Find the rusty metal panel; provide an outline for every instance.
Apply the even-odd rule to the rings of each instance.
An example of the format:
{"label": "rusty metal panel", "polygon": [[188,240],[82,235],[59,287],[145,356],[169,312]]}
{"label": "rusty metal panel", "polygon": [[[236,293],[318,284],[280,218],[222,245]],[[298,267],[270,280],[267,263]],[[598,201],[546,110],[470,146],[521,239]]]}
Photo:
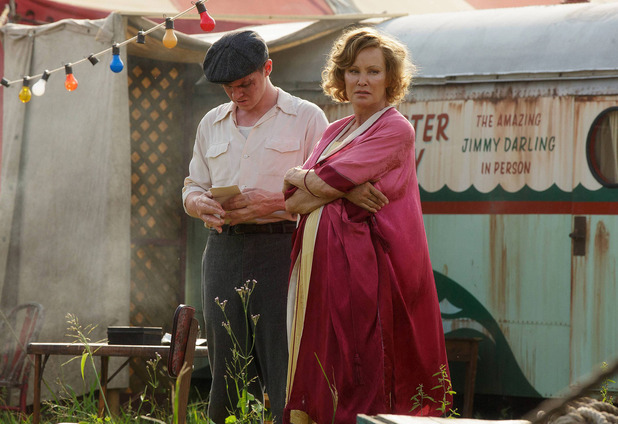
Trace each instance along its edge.
{"label": "rusty metal panel", "polygon": [[616,337],[616,322],[618,322],[618,309],[616,302],[618,298],[617,259],[618,246],[616,238],[611,235],[618,233],[618,216],[588,216],[588,228],[586,256],[573,257],[572,286],[572,298],[571,359],[571,383],[574,383],[589,373],[599,371],[602,362],[612,362],[618,355],[618,337]]}
{"label": "rusty metal panel", "polygon": [[584,256],[586,251],[587,233],[587,220],[585,216],[575,216],[573,219],[573,231],[569,235],[572,240],[572,254],[575,256]]}
{"label": "rusty metal panel", "polygon": [[[571,362],[570,377],[572,385],[589,373],[598,371],[602,362],[614,360],[618,355],[618,339],[614,328],[618,317],[618,309],[616,305],[618,285],[616,273],[618,257],[618,248],[615,234],[618,234],[618,202],[611,215],[586,215],[586,248],[583,256],[572,257],[572,323],[570,341]],[[585,187],[594,191],[601,186],[591,175],[586,159],[586,145],[587,135],[594,120],[603,111],[618,104],[618,99],[614,96],[587,96],[577,98],[574,105],[575,165],[573,174],[574,184],[578,181]]]}
{"label": "rusty metal panel", "polygon": [[[562,215],[425,215],[425,221],[433,269],[447,275],[470,292],[498,324],[507,342],[507,346],[497,346],[497,349],[510,349],[525,378],[543,396],[551,396],[569,384],[570,281],[570,240],[568,236],[570,217]],[[487,369],[488,358],[480,357],[476,391],[485,394],[500,370]],[[487,323],[478,318],[474,321],[453,323],[443,320],[446,334],[467,327],[488,335]],[[523,385],[518,376],[513,376],[502,389],[504,393],[513,393],[516,389],[514,385]],[[463,316],[475,316],[474,311],[462,311]],[[490,340],[498,345],[497,337]],[[444,314],[445,303],[440,303]],[[508,356],[503,352],[498,352],[503,357]]]}

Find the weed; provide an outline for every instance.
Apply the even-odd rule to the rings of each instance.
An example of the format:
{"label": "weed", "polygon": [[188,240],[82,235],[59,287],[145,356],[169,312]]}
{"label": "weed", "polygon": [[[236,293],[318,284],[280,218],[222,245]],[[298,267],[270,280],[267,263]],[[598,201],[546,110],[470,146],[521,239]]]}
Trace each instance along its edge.
{"label": "weed", "polygon": [[417,394],[410,399],[414,402],[413,403],[412,407],[409,412],[411,412],[418,408],[421,412],[421,416],[426,400],[430,401],[434,403],[437,402],[433,398],[425,393],[423,384],[419,384],[417,387]]}
{"label": "weed", "polygon": [[[615,383],[615,381],[608,378],[603,381],[600,391],[601,393],[601,401],[612,405],[614,404],[614,397],[610,394],[609,389],[609,385]],[[601,368],[604,371],[606,371],[609,365],[605,362],[603,362]]]}
{"label": "weed", "polygon": [[[90,324],[83,328],[75,315],[69,313],[66,316],[69,327],[69,331],[68,337],[75,339],[75,342],[80,343],[84,345],[84,350],[81,356],[80,367],[82,381],[85,382],[85,370],[87,363],[91,366],[95,376],[95,387],[91,387],[87,395],[84,399],[96,404],[95,395],[96,389],[103,394],[100,378],[98,374],[94,360],[94,352],[91,346],[92,341],[89,336],[96,327]],[[66,416],[68,410],[72,415],[77,411],[73,411],[69,408],[58,406],[57,410]],[[108,417],[110,417],[111,413],[105,396],[101,396]],[[69,391],[74,400],[68,405],[79,405],[74,391]],[[95,412],[94,417],[98,416],[98,407],[94,407]],[[86,418],[94,414],[86,412]],[[66,362],[67,364],[77,358],[72,358]],[[114,422],[110,418],[109,422]]]}
{"label": "weed", "polygon": [[442,364],[439,371],[432,376],[438,378],[438,385],[434,386],[431,390],[442,389],[443,397],[439,402],[440,406],[436,409],[444,415],[449,411],[453,415],[458,415],[455,411],[450,409],[451,402],[447,398],[456,394],[452,387],[452,383],[451,381],[445,364]]}
{"label": "weed", "polygon": [[457,393],[453,390],[451,381],[445,364],[442,364],[438,372],[432,375],[433,377],[437,377],[438,384],[429,390],[433,390],[440,389],[443,394],[442,398],[437,401],[432,397],[425,393],[423,384],[419,384],[417,388],[417,394],[410,399],[413,403],[412,407],[409,412],[411,412],[417,409],[420,411],[422,417],[423,409],[428,401],[440,405],[436,410],[441,412],[444,417],[446,414],[449,419],[460,415],[457,411],[449,406],[453,403],[449,400],[449,396],[453,396]]}
{"label": "weed", "polygon": [[335,386],[334,377],[333,375],[333,382],[332,385],[316,353],[314,352],[316,359],[325,378],[331,394],[333,405],[333,411],[332,424],[336,423],[335,422],[336,413],[338,402],[338,392]]}
{"label": "weed", "polygon": [[[251,376],[250,370],[253,359],[252,353],[255,343],[255,331],[251,334],[247,325],[243,341],[239,340],[238,336],[232,328],[225,311],[227,300],[220,301],[218,297],[214,301],[222,310],[224,317],[223,325],[232,341],[231,361],[226,362],[226,386],[230,403],[233,404],[230,390],[238,400],[235,407],[228,409],[230,415],[225,419],[225,424],[237,423],[241,424],[258,423],[262,421],[265,410],[263,403],[249,391],[249,387],[256,381],[257,377]],[[247,282],[241,287],[235,289],[240,298],[244,314],[252,320],[255,329],[260,315],[249,315],[249,300],[257,282],[252,280]]]}

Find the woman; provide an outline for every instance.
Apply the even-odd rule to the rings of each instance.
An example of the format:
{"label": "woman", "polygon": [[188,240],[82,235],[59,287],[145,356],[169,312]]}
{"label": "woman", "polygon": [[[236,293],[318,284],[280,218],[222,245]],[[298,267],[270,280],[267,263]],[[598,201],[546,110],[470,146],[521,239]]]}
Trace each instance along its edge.
{"label": "woman", "polygon": [[440,415],[451,400],[447,387],[449,379],[441,319],[422,217],[414,160],[414,131],[410,123],[392,106],[403,99],[411,80],[412,67],[404,45],[370,28],[360,28],[344,34],[333,46],[321,86],[335,101],[352,103],[354,114],[330,125],[304,166],[290,169],[285,176],[286,209],[301,216],[294,240],[288,303],[288,327],[290,348],[285,423],[354,423],[358,413],[372,414],[385,413],[424,415]]}

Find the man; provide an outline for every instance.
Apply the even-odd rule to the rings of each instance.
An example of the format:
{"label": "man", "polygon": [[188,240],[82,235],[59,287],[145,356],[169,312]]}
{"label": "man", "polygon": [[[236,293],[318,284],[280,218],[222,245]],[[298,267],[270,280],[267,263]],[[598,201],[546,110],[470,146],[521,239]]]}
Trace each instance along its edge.
{"label": "man", "polygon": [[[280,422],[284,408],[287,365],[286,311],[288,278],[290,265],[291,234],[295,227],[295,218],[286,211],[282,192],[283,176],[287,170],[304,162],[327,125],[325,115],[317,106],[293,96],[274,86],[269,79],[273,66],[265,43],[254,31],[236,31],[226,35],[211,46],[204,60],[204,72],[209,82],[221,84],[231,101],[208,112],[198,126],[193,155],[183,190],[183,202],[187,213],[204,221],[210,232],[203,258],[202,275],[203,303],[212,379],[208,417],[217,424],[223,424],[230,410],[236,410],[236,398],[231,376],[227,376],[230,391],[226,390],[226,362],[231,359],[232,341],[222,323],[225,317],[214,299],[227,300],[225,312],[234,332],[243,340],[247,327],[255,340],[253,357],[260,384],[269,396],[273,417]],[[258,281],[249,301],[248,315],[260,315],[256,326],[246,315],[235,289],[249,280]],[[210,188],[237,185],[242,193],[220,202],[213,197]]]}

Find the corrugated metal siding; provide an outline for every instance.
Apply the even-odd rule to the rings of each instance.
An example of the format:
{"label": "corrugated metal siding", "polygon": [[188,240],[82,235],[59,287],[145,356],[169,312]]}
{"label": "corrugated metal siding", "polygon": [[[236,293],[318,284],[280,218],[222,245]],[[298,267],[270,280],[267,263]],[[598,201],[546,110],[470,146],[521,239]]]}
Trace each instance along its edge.
{"label": "corrugated metal siding", "polygon": [[469,11],[418,16],[412,15],[381,23],[378,28],[397,37],[409,47],[414,59],[420,66],[420,75],[425,78],[464,75],[484,76],[523,73],[566,72],[588,70],[618,70],[618,57],[614,54],[618,41],[618,4],[572,4],[567,5]]}

